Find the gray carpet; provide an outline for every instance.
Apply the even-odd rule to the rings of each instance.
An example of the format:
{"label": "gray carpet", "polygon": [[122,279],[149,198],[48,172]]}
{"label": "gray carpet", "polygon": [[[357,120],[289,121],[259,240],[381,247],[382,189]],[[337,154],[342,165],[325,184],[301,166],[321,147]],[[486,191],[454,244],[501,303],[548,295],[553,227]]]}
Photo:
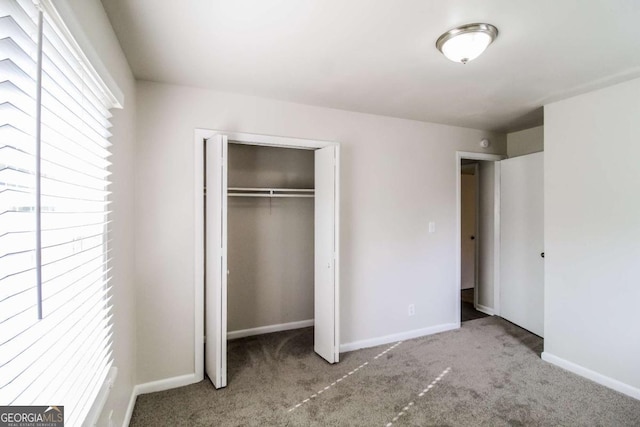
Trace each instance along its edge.
{"label": "gray carpet", "polygon": [[489,317],[463,323],[461,329],[403,342],[390,350],[391,344],[342,354],[340,364],[329,365],[312,352],[312,328],[252,337],[229,342],[229,387],[216,391],[208,380],[186,387],[138,397],[130,426],[458,426],[640,426],[640,402],[541,361],[542,339],[497,317]]}

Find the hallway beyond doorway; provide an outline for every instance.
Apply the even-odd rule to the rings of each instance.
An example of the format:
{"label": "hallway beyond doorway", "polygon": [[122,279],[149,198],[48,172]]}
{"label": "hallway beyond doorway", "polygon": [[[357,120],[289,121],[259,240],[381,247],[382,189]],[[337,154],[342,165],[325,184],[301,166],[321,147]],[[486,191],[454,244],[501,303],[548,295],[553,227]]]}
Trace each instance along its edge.
{"label": "hallway beyond doorway", "polygon": [[461,290],[461,322],[487,317],[488,315],[479,311],[474,308],[474,288],[470,288]]}

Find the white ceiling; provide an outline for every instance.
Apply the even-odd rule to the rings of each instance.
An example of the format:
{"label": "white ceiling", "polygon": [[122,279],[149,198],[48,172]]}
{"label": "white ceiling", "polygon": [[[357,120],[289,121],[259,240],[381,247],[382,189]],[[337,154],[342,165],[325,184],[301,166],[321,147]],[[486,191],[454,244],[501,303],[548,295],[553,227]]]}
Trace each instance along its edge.
{"label": "white ceiling", "polygon": [[[636,0],[290,0],[102,0],[136,78],[145,80],[200,87],[348,110],[491,130],[512,131],[542,124],[542,104],[640,75],[640,1]],[[450,62],[435,49],[435,42],[440,34],[458,25],[473,22],[488,22],[499,28],[499,36],[482,56],[466,65]]]}

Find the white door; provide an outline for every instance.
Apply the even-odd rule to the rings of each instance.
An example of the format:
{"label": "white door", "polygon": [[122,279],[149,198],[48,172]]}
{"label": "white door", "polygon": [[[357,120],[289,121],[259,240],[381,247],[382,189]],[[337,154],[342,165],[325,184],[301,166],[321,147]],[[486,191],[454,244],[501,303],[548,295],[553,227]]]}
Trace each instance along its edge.
{"label": "white door", "polygon": [[314,351],[330,363],[335,363],[339,361],[339,335],[338,324],[339,306],[338,301],[339,297],[338,286],[339,282],[337,257],[338,247],[338,204],[339,196],[337,183],[339,167],[338,168],[339,152],[337,146],[329,146],[315,151],[315,272],[314,299]]}
{"label": "white door", "polygon": [[461,179],[461,289],[467,289],[474,288],[476,283],[476,221],[477,179],[477,165],[471,165],[475,167],[471,171],[476,171],[476,174],[462,174]]}
{"label": "white door", "polygon": [[544,251],[543,190],[543,152],[501,161],[501,206],[500,219],[501,223],[500,316],[542,337],[544,333],[544,260],[542,255]]}
{"label": "white door", "polygon": [[226,387],[227,377],[227,363],[226,358],[227,342],[226,338],[227,332],[227,160],[228,146],[227,135],[216,135],[205,142],[206,157],[206,198],[205,203],[206,211],[205,242],[206,263],[205,286],[205,371],[216,388]]}

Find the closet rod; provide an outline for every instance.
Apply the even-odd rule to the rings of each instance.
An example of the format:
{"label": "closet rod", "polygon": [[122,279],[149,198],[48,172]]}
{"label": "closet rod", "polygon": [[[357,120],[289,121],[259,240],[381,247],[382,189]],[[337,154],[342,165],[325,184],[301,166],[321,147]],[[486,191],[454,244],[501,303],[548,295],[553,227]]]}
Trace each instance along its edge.
{"label": "closet rod", "polygon": [[312,198],[316,197],[312,194],[281,194],[273,193],[275,194],[252,193],[228,193],[228,197],[257,197],[282,198],[286,197],[293,198],[293,197],[300,198]]}
{"label": "closet rod", "polygon": [[256,188],[248,187],[229,187],[227,191],[242,191],[251,192],[249,191],[258,192],[271,192],[269,191],[278,192],[303,192],[312,193],[316,191],[313,189],[304,189],[282,188],[260,188],[254,187]]}
{"label": "closet rod", "polygon": [[228,187],[228,196],[233,197],[310,197],[314,197],[315,189],[301,189],[279,188],[254,188]]}

